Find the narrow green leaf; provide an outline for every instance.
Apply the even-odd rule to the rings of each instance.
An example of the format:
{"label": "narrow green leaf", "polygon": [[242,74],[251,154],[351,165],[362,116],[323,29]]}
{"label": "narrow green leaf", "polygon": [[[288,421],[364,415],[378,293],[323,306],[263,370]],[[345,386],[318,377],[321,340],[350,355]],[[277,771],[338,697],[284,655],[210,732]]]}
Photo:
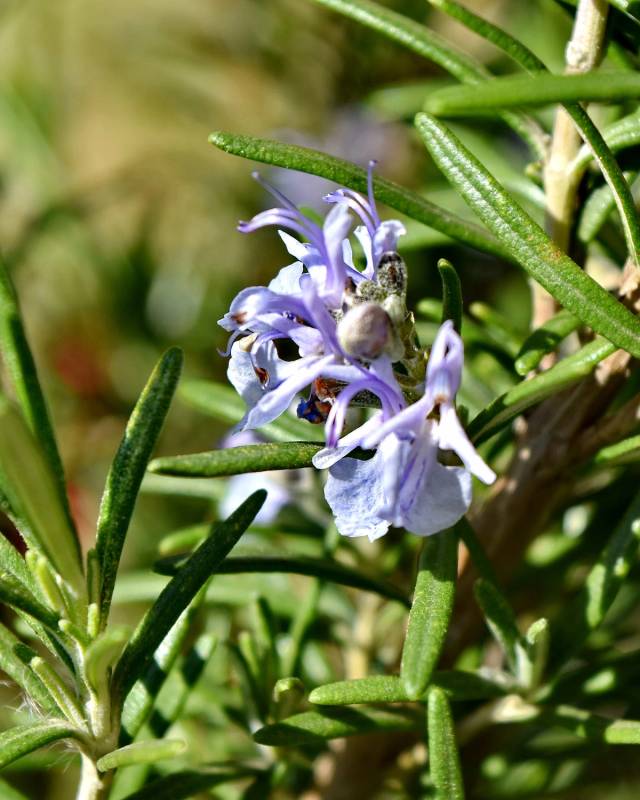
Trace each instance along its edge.
{"label": "narrow green leaf", "polygon": [[254,735],[254,740],[260,744],[274,746],[300,746],[318,744],[333,739],[375,732],[391,732],[416,730],[419,724],[419,718],[415,711],[407,709],[388,709],[366,708],[360,709],[333,708],[320,711],[309,711],[298,714],[280,722],[260,728]]}
{"label": "narrow green leaf", "polygon": [[29,429],[41,447],[56,485],[61,504],[65,511],[68,523],[74,534],[76,547],[79,553],[79,546],[71,518],[65,486],[64,472],[47,404],[38,378],[36,366],[28,343],[21,316],[18,299],[3,260],[0,257],[0,353],[10,375],[17,399]]}
{"label": "narrow green leaf", "polygon": [[[588,154],[586,163],[582,150],[571,167],[579,174],[590,158],[595,158],[612,192],[612,197],[618,208],[625,232],[628,248],[636,264],[640,264],[640,222],[636,213],[634,200],[627,182],[606,140],[606,134],[601,133],[582,106],[576,102],[564,102],[565,108],[573,120],[588,148]],[[487,38],[506,52],[528,71],[530,76],[546,86],[551,85],[557,76],[552,76],[546,69],[544,64],[527,48],[504,31],[478,17],[451,0],[438,0],[438,4],[446,11],[459,19],[468,27]],[[591,72],[577,77],[601,80],[611,73]],[[628,129],[623,132],[621,127],[614,132],[613,141],[618,133],[622,136],[627,134]],[[634,76],[634,73],[628,71],[622,74]],[[525,76],[518,76],[519,80],[526,81]]]}
{"label": "narrow green leaf", "polygon": [[535,74],[497,77],[472,86],[453,86],[440,89],[428,96],[425,103],[425,110],[433,114],[451,116],[470,116],[473,112],[563,103],[596,101],[603,102],[614,102],[640,97],[640,76],[633,72],[604,70],[572,75],[554,75],[545,71]]}
{"label": "narrow green leaf", "polygon": [[512,388],[491,403],[473,419],[468,428],[468,434],[475,443],[484,441],[525,410],[590,374],[601,361],[613,353],[616,348],[609,341],[598,338],[584,346],[580,351],[564,359],[548,370],[528,380],[523,381]]}
{"label": "narrow green leaf", "polygon": [[460,332],[462,323],[462,310],[463,306],[461,285],[459,277],[455,269],[451,263],[445,259],[440,259],[437,265],[442,283],[442,320],[443,322],[449,319],[453,321],[455,330]]}
{"label": "narrow green leaf", "polygon": [[551,660],[553,667],[557,667],[579,650],[589,633],[600,626],[631,568],[636,562],[640,540],[640,495],[637,495],[612,535],[597,561],[592,568],[581,591],[552,625],[551,634],[552,647]]}
{"label": "narrow green leaf", "polygon": [[62,713],[72,725],[82,728],[85,723],[85,717],[77,699],[71,690],[60,676],[49,663],[39,656],[34,656],[29,663],[32,670],[41,680]]}
{"label": "narrow green leaf", "polygon": [[[602,135],[609,149],[614,153],[626,148],[632,147],[640,144],[640,111],[635,111],[617,120],[602,130]],[[571,166],[571,170],[583,170],[593,158],[593,154],[587,145],[583,145]]]}
{"label": "narrow green leaf", "polygon": [[430,775],[435,788],[437,800],[464,800],[464,789],[452,715],[446,695],[441,689],[435,687],[430,690],[428,698],[428,742]]}
{"label": "narrow green leaf", "polygon": [[12,728],[0,734],[0,770],[23,756],[57,740],[70,738],[81,739],[81,733],[66,722],[56,721],[46,721]]}
{"label": "narrow green leaf", "polygon": [[105,682],[112,666],[117,661],[130,637],[131,631],[128,626],[109,626],[106,630],[99,634],[91,643],[85,652],[84,663],[87,679],[92,687],[99,692]]}
{"label": "narrow green leaf", "polygon": [[[209,138],[210,142],[223,151],[249,159],[320,176],[357,191],[367,192],[367,175],[366,170],[351,163],[319,151],[294,145],[284,144],[276,141],[216,131]],[[374,188],[376,200],[426,225],[444,233],[454,239],[484,252],[507,258],[506,251],[498,241],[477,226],[431,203],[419,195],[395,183],[379,177],[374,177]]]}
{"label": "narrow green leaf", "polygon": [[601,449],[593,458],[593,463],[599,466],[608,467],[637,462],[640,458],[640,435],[636,435]]}
{"label": "narrow green leaf", "polygon": [[[374,593],[399,602],[408,607],[410,605],[408,599],[402,590],[387,582],[373,577],[333,560],[304,556],[300,557],[256,554],[257,555],[229,556],[217,569],[218,574],[231,574],[256,572],[271,573],[281,572],[305,575]],[[161,574],[174,575],[179,569],[185,557],[171,557],[156,563],[155,570]]]}
{"label": "narrow green leaf", "polygon": [[31,616],[53,630],[57,632],[58,628],[59,615],[41,603],[20,583],[10,575],[0,573],[0,602],[4,603]]}
{"label": "narrow green leaf", "polygon": [[563,310],[551,318],[541,326],[532,332],[522,345],[516,356],[515,365],[516,373],[525,376],[537,367],[545,355],[556,350],[560,343],[571,333],[580,327],[580,321],[572,314]]}
{"label": "narrow green leaf", "polygon": [[200,545],[177,575],[165,586],[154,604],[145,615],[124,652],[116,667],[113,682],[113,693],[116,698],[123,699],[136,681],[149,666],[155,651],[178,618],[210,576],[215,572],[259,511],[266,497],[266,491],[260,490],[249,497],[226,521],[214,524],[210,536]]}
{"label": "narrow green leaf", "polygon": [[[319,705],[348,705],[355,704],[407,702],[411,700],[400,677],[396,676],[375,676],[365,678],[342,681],[317,687],[309,695],[309,702]],[[505,694],[505,689],[497,684],[475,673],[452,670],[446,671],[434,671],[430,685],[439,687],[453,700],[472,700],[499,697]]]}
{"label": "narrow green leaf", "polygon": [[123,746],[132,742],[140,731],[152,712],[158,695],[169,675],[174,668],[188,636],[192,630],[195,617],[204,597],[204,590],[180,615],[163,640],[154,654],[153,659],[141,677],[133,686],[126,699],[122,714],[122,724],[119,743]]}
{"label": "narrow green leaf", "polygon": [[[178,396],[192,407],[223,422],[234,425],[241,421],[246,411],[243,401],[234,389],[228,385],[206,380],[192,380],[183,380],[178,391]],[[284,413],[276,420],[260,428],[261,433],[275,442],[287,443],[294,439],[306,441],[315,439],[322,440],[322,432],[307,422]]]}
{"label": "narrow green leaf", "polygon": [[542,680],[544,671],[547,664],[550,646],[550,627],[547,618],[541,618],[532,623],[526,633],[526,644],[531,666],[531,673],[529,677],[528,685],[532,688],[537,688]]}
{"label": "narrow green leaf", "polygon": [[327,7],[376,31],[412,50],[421,56],[437,64],[447,72],[461,81],[476,81],[487,75],[483,67],[471,57],[425,26],[404,15],[369,0],[314,0],[320,5]]}
{"label": "narrow green leaf", "polygon": [[569,104],[564,106],[572,118],[582,137],[589,145],[593,155],[610,189],[619,213],[625,234],[625,238],[629,252],[636,266],[640,266],[640,220],[637,213],[635,201],[628,183],[615,157],[608,147],[602,135],[585,110],[580,104]]}
{"label": "narrow green leaf", "polygon": [[203,477],[212,477],[227,476],[251,472],[312,467],[312,457],[322,449],[323,445],[310,442],[285,442],[241,446],[207,452],[181,456],[158,458],[149,463],[149,471],[161,474]]}
{"label": "narrow green leaf", "polygon": [[150,740],[138,742],[122,747],[105,755],[98,760],[96,765],[99,771],[105,772],[118,768],[138,764],[147,764],[174,758],[184,752],[187,744],[182,740],[167,740]]}
{"label": "narrow green leaf", "polygon": [[[588,244],[596,239],[616,205],[616,198],[609,185],[605,184],[594,189],[583,204],[581,210],[576,230],[576,235],[579,241]],[[623,173],[623,177],[629,186],[636,188],[636,183],[639,173],[635,171],[628,171]]]}
{"label": "narrow green leaf", "polygon": [[[463,83],[476,85],[490,76],[482,64],[460,50],[425,26],[384,6],[370,0],[314,0],[319,4],[327,7],[366,26],[436,64]],[[526,141],[539,158],[544,157],[544,144],[542,132],[534,121],[521,115],[509,112],[502,115],[505,122]]]}
{"label": "narrow green leaf", "polygon": [[622,12],[631,20],[636,24],[640,24],[640,9],[638,6],[637,0],[609,0],[610,3]]}
{"label": "narrow green leaf", "polygon": [[597,742],[621,745],[640,745],[640,720],[614,720],[579,709],[566,706],[559,706],[554,712],[548,716],[544,713],[543,718],[550,723],[554,723],[569,729],[578,736]]}
{"label": "narrow green leaf", "polygon": [[495,718],[496,722],[506,723],[535,721],[545,727],[559,726],[568,729],[578,737],[602,744],[635,745],[640,744],[640,721],[620,719],[615,720],[567,705],[561,705],[550,708],[533,706],[514,697],[505,699],[508,703]]}
{"label": "narrow green leaf", "polygon": [[96,551],[100,564],[101,581],[100,598],[90,598],[95,601],[99,601],[102,627],[106,624],[118,567],[125,538],[147,464],[158,437],[179,378],[182,364],[182,353],[176,347],[167,351],[156,366],[129,419],[124,436],[109,472],[100,507],[97,529]]}
{"label": "narrow green leaf", "polygon": [[199,680],[216,648],[218,641],[217,637],[208,633],[203,633],[179,662],[175,668],[170,671],[167,682],[160,693],[149,721],[149,726],[154,735],[159,738],[165,735],[172,725],[179,720],[183,712],[189,696]]}
{"label": "narrow green leaf", "polygon": [[458,535],[455,527],[426,539],[420,556],[412,606],[410,611],[407,632],[402,654],[401,677],[408,697],[415,700],[424,694],[430,682],[445,639],[453,607],[457,569]]}
{"label": "narrow green leaf", "polygon": [[12,543],[4,535],[0,537],[0,569],[5,572],[9,573],[13,578],[20,582],[23,587],[28,590],[41,599],[43,599],[33,575],[27,566],[25,559]]}
{"label": "narrow green leaf", "polygon": [[3,625],[0,624],[0,669],[4,672],[19,686],[23,689],[24,693],[39,705],[43,712],[56,715],[58,711],[57,707],[49,692],[42,682],[29,667],[28,663],[35,654],[35,652],[23,645],[17,637]]}
{"label": "narrow green leaf", "polygon": [[187,800],[218,785],[254,776],[257,771],[251,768],[240,768],[230,769],[222,767],[203,767],[196,770],[186,770],[173,773],[150,783],[143,788],[127,796],[122,800]]}
{"label": "narrow green leaf", "polygon": [[426,146],[439,167],[471,207],[526,271],[563,305],[583,322],[618,346],[640,357],[640,321],[584,272],[565,254],[559,250],[539,226],[515,202],[448,129],[428,114],[418,114],[416,124]]}
{"label": "narrow green leaf", "polygon": [[510,56],[518,63],[530,71],[542,70],[546,67],[541,60],[519,41],[504,31],[453,0],[428,0],[430,4],[458,20],[475,33],[494,44]]}
{"label": "narrow green leaf", "polygon": [[4,399],[0,398],[0,483],[12,506],[22,518],[27,521],[28,528],[21,531],[29,546],[45,554],[50,562],[76,593],[78,602],[82,602],[85,591],[77,537],[69,522],[68,515],[61,499],[58,484],[39,446],[19,413]]}
{"label": "narrow green leaf", "polygon": [[518,628],[515,616],[506,599],[495,585],[481,578],[475,583],[474,590],[477,601],[482,610],[489,628],[494,637],[501,647],[508,663],[514,674],[520,677],[525,664],[528,660],[525,640]]}

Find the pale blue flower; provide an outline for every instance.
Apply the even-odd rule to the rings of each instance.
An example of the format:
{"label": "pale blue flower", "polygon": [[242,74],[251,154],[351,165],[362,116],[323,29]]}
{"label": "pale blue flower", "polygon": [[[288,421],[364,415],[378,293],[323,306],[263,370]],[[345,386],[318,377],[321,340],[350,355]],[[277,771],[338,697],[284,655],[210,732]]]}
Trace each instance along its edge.
{"label": "pale blue flower", "polygon": [[[373,540],[384,534],[390,526],[403,527],[418,535],[430,535],[451,526],[465,513],[471,503],[471,473],[486,483],[492,483],[496,476],[476,452],[459,422],[454,406],[455,396],[460,382],[463,359],[463,343],[449,320],[442,325],[434,343],[428,363],[425,390],[421,399],[392,416],[380,412],[364,425],[337,443],[337,448],[321,451],[313,461],[317,467],[330,467],[325,496],[334,513],[339,531],[348,536],[366,535]],[[445,450],[455,451],[465,467],[445,466],[438,461],[438,452]],[[343,456],[357,446],[367,449],[377,448],[375,456],[366,462]],[[363,513],[353,513],[354,503]]]}

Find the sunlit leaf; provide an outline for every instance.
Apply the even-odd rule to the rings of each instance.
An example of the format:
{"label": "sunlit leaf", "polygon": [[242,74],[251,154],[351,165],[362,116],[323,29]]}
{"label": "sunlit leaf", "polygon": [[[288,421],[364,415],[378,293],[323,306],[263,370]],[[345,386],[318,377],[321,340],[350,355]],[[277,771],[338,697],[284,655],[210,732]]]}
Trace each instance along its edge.
{"label": "sunlit leaf", "polygon": [[106,623],[123,546],[140,487],[150,456],[158,437],[179,378],[182,364],[182,353],[176,347],[167,351],[154,370],[131,415],[122,440],[110,470],[101,502],[97,530],[96,551],[100,566],[100,597],[92,599],[99,602],[102,626]]}
{"label": "sunlit leaf", "polygon": [[423,695],[428,687],[445,639],[453,607],[457,568],[458,536],[454,528],[425,539],[421,553],[405,641],[402,653],[401,676],[407,695],[412,699],[417,699]]}

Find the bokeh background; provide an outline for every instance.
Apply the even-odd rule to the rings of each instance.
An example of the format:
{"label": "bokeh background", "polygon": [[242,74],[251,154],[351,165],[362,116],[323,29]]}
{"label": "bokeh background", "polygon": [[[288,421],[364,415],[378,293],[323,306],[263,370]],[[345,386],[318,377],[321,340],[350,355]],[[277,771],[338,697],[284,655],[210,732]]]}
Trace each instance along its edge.
{"label": "bokeh background", "polygon": [[[380,173],[408,185],[460,213],[468,214],[437,174],[406,122],[418,110],[427,87],[446,81],[435,67],[364,29],[305,0],[17,0],[0,0],[0,246],[19,291],[28,331],[54,415],[79,527],[87,544],[92,536],[104,479],[132,405],[163,348],[176,343],[185,349],[187,376],[225,379],[224,332],[216,325],[235,293],[245,286],[268,281],[287,258],[273,230],[244,236],[236,231],[237,220],[250,217],[270,202],[251,177],[252,164],[218,152],[206,142],[210,130],[223,129],[305,143],[361,163],[378,158]],[[439,295],[436,259],[447,256],[461,269],[466,301],[490,301],[522,332],[529,323],[529,299],[525,279],[498,262],[454,245],[428,229],[411,226],[406,249],[413,298]],[[476,1],[473,8],[518,34],[553,68],[560,69],[571,20],[553,0],[523,2]],[[202,499],[157,495],[151,484],[138,505],[125,556],[127,566],[150,564],[160,535],[174,528],[201,521],[208,508]],[[223,427],[177,400],[170,414],[159,452],[172,454],[212,448],[224,433]],[[478,124],[453,126],[514,192],[527,156],[504,128],[497,129],[489,146],[477,136]],[[499,53],[417,0],[394,0],[386,5],[428,23],[499,73],[510,69]],[[302,204],[320,209],[326,184],[315,178],[262,168],[261,172]],[[51,797],[70,797],[63,775],[51,788]]]}

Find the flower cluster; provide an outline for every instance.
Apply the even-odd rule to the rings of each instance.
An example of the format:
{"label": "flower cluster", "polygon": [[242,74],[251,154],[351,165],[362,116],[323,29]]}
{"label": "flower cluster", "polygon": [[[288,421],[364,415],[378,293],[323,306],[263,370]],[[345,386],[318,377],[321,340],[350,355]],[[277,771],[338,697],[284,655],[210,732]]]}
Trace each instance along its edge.
{"label": "flower cluster", "polygon": [[[260,181],[280,204],[238,226],[245,233],[267,226],[276,226],[287,250],[295,261],[282,269],[268,287],[250,287],[240,292],[219,324],[231,334],[227,353],[230,357],[228,377],[248,406],[239,430],[258,428],[280,416],[306,389],[309,393],[297,403],[298,417],[325,425],[326,447],[314,457],[315,467],[330,469],[324,492],[341,534],[376,539],[397,525],[423,537],[453,525],[466,511],[471,501],[471,474],[490,484],[496,477],[473,448],[458,419],[454,405],[463,366],[463,344],[450,321],[442,324],[428,357],[418,346],[412,316],[406,308],[406,268],[397,251],[398,238],[406,231],[397,220],[380,221],[373,196],[372,162],[369,167],[367,198],[343,188],[324,197],[331,207],[321,228],[274,188]],[[368,420],[342,437],[349,408],[354,405],[375,408]],[[365,266],[359,270],[355,264],[349,235],[353,233],[364,254]],[[442,451],[454,451],[464,466],[446,466],[438,459]],[[375,451],[370,458],[361,457],[364,451]]]}

